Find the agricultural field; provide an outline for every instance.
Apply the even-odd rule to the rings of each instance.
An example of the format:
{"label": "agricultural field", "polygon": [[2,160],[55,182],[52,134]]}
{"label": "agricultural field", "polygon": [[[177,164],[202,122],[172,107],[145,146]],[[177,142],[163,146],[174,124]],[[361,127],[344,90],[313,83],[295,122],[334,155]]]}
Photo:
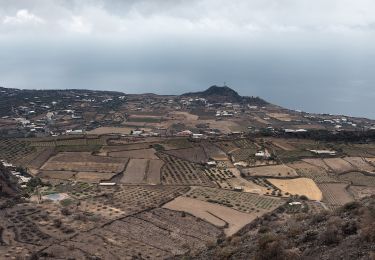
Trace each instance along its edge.
{"label": "agricultural field", "polygon": [[261,212],[264,213],[275,209],[285,203],[282,199],[248,193],[225,190],[222,190],[214,188],[202,188],[204,187],[192,189],[188,194],[184,196],[191,198],[201,200],[212,203],[214,203],[231,208],[241,212],[248,213],[257,213]]}
{"label": "agricultural field", "polygon": [[20,141],[19,141],[15,139],[0,139],[0,159],[5,161],[8,162],[16,164],[21,162],[21,164],[24,163],[28,163],[31,158],[36,150],[34,147],[30,146],[28,142]]}
{"label": "agricultural field", "polygon": [[219,142],[215,142],[215,146],[216,144],[220,149],[226,153],[230,153],[234,151],[235,150],[239,149],[239,147],[235,145],[236,144],[232,141],[221,141]]}
{"label": "agricultural field", "polygon": [[254,213],[250,214],[236,211],[236,210],[220,205],[201,200],[184,197],[179,197],[164,205],[163,207],[173,210],[179,211],[186,212],[206,221],[220,228],[224,229],[224,231],[227,236],[231,236],[238,231],[247,224],[254,220],[256,217],[262,215],[259,213]]}
{"label": "agricultural field", "polygon": [[[80,199],[80,203],[72,199],[66,199],[64,210],[57,203],[45,202],[36,207],[29,204],[20,204],[0,213],[0,223],[4,223],[11,228],[3,232],[3,238],[7,243],[11,241],[12,246],[0,246],[0,253],[7,258],[16,255],[20,257],[30,257],[30,252],[42,250],[51,256],[59,252],[59,257],[83,257],[80,253],[84,252],[84,256],[93,255],[104,257],[115,256],[120,259],[144,256],[163,258],[178,255],[190,251],[197,253],[216,241],[222,234],[221,229],[187,214],[160,208],[152,209],[151,208],[160,206],[173,198],[185,193],[189,189],[181,187],[118,187],[107,192],[93,189],[95,187],[86,184],[75,187],[65,187],[72,189],[69,193],[77,194],[82,192],[83,187],[86,192],[93,192],[94,197],[80,196],[74,196]],[[176,234],[167,246],[164,242],[170,239],[170,233]],[[149,211],[141,212],[145,209],[151,209]],[[130,246],[124,248],[124,244]],[[98,246],[102,246],[98,251]]]}
{"label": "agricultural field", "polygon": [[271,166],[262,166],[242,169],[241,172],[244,176],[249,177],[298,177],[296,170],[286,165],[273,165]]}
{"label": "agricultural field", "polygon": [[250,149],[255,150],[259,149],[259,145],[256,144],[255,141],[248,139],[238,139],[233,142],[237,147],[245,149]]}
{"label": "agricultural field", "polygon": [[310,164],[323,169],[328,172],[330,172],[333,170],[321,159],[302,159],[302,161],[303,161]]}
{"label": "agricultural field", "polygon": [[313,180],[306,178],[297,178],[295,179],[267,179],[269,182],[281,190],[284,194],[289,195],[299,195],[299,196],[303,195],[310,199],[310,200],[314,200],[318,201],[322,200],[322,193]]}
{"label": "agricultural field", "polygon": [[40,178],[45,179],[50,179],[67,180],[74,180],[77,173],[77,172],[72,171],[52,170],[40,170],[38,174],[36,175]]}
{"label": "agricultural field", "polygon": [[204,168],[203,171],[206,174],[210,181],[214,182],[219,185],[218,186],[222,188],[233,189],[233,187],[228,183],[228,179],[234,178],[235,177],[232,172],[228,169],[217,168],[215,167],[211,167],[209,168]]}
{"label": "agricultural field", "polygon": [[188,161],[195,163],[200,163],[207,162],[208,158],[203,148],[198,146],[196,147],[189,148],[183,149],[178,149],[165,151],[163,152],[169,155],[172,156]]}
{"label": "agricultural field", "polygon": [[[137,150],[148,149],[155,143],[151,143],[141,142],[139,143],[134,143],[118,144],[114,144],[110,146],[103,146],[100,150],[100,152],[107,153],[123,151]],[[117,140],[112,140],[108,142],[113,142]]]}
{"label": "agricultural field", "polygon": [[350,187],[348,189],[349,193],[353,196],[355,200],[358,200],[371,195],[375,194],[375,187],[358,186],[350,185]]}
{"label": "agricultural field", "polygon": [[29,146],[41,147],[45,147],[66,146],[87,146],[85,145],[92,146],[98,146],[105,145],[107,141],[108,140],[104,137],[100,138],[63,138],[55,139],[49,138],[45,140],[35,141],[31,142]]}
{"label": "agricultural field", "polygon": [[321,183],[317,185],[322,192],[323,196],[323,202],[324,202],[331,208],[335,208],[343,205],[354,200],[347,190],[348,184],[344,183]]}
{"label": "agricultural field", "polygon": [[161,183],[161,170],[164,164],[165,163],[161,160],[149,160],[148,163],[148,167],[146,172],[145,179],[147,183],[152,185],[156,185]]}
{"label": "agricultural field", "polygon": [[90,153],[86,152],[64,152],[50,158],[41,168],[41,170],[60,171],[81,171],[104,172],[108,172],[117,173],[123,171],[125,167],[127,160],[120,158],[114,158],[99,156],[95,156]]}
{"label": "agricultural field", "polygon": [[148,149],[132,150],[117,151],[109,152],[108,151],[108,156],[113,157],[125,158],[138,159],[158,159],[158,158],[155,154],[155,150],[152,148]]}
{"label": "agricultural field", "polygon": [[158,207],[174,198],[186,193],[189,189],[188,187],[174,187],[168,186],[164,187],[160,186],[137,186],[134,185],[130,186],[121,186],[111,192],[102,195],[100,191],[96,191],[97,195],[87,197],[87,199],[81,200],[79,207],[80,210],[96,215],[111,219],[117,218],[119,216],[127,216],[154,207]]}
{"label": "agricultural field", "polygon": [[239,161],[247,162],[251,160],[255,157],[255,153],[257,152],[257,149],[249,148],[243,148],[239,149],[238,149],[230,153],[231,159],[234,162],[241,162]]}
{"label": "agricultural field", "polygon": [[330,182],[338,182],[337,177],[336,175],[331,173],[327,172],[324,168],[313,165],[315,164],[310,164],[303,161],[300,161],[288,164],[288,166],[296,170],[297,174],[301,177],[309,178],[313,180],[317,183]]}
{"label": "agricultural field", "polygon": [[148,160],[146,159],[130,159],[128,165],[127,163],[126,169],[123,174],[123,176],[120,181],[120,183],[127,184],[137,184],[142,183],[145,181],[146,173],[148,165]]}
{"label": "agricultural field", "polygon": [[45,163],[51,156],[55,155],[55,149],[52,147],[43,148],[37,147],[36,150],[34,157],[27,165],[28,168],[34,169],[38,169],[42,167]]}
{"label": "agricultural field", "polygon": [[162,153],[160,153],[159,156],[166,164],[162,167],[161,178],[161,183],[168,185],[194,185],[211,186],[215,186],[205,174],[204,174],[202,166],[179,158]]}
{"label": "agricultural field", "polygon": [[[246,192],[258,194],[262,195],[267,194],[267,190],[265,187],[258,185],[251,181],[245,179],[241,177],[237,177],[235,178],[227,179],[226,181],[227,189],[237,190],[237,188],[243,189],[241,190],[244,192]],[[223,184],[218,185],[221,186],[223,188],[225,188],[225,186],[223,187]]]}
{"label": "agricultural field", "polygon": [[329,158],[327,159],[323,159],[324,162],[336,173],[340,173],[350,171],[355,171],[356,169],[354,166],[347,161],[341,158]]}
{"label": "agricultural field", "polygon": [[269,141],[276,147],[283,150],[288,151],[292,151],[298,149],[295,146],[294,147],[290,141],[278,138],[273,138],[271,139],[267,139],[267,141]]}
{"label": "agricultural field", "polygon": [[345,157],[344,160],[348,162],[352,165],[359,170],[363,171],[372,172],[375,170],[375,167],[374,167],[362,158],[360,157]]}
{"label": "agricultural field", "polygon": [[209,159],[221,161],[226,160],[228,160],[228,157],[225,152],[224,152],[219,148],[215,145],[213,143],[205,142],[206,143],[202,143],[201,146],[204,150],[205,153]]}
{"label": "agricultural field", "polygon": [[277,150],[275,151],[274,151],[278,160],[285,163],[290,162],[297,161],[306,158],[315,156],[310,151],[306,150]]}
{"label": "agricultural field", "polygon": [[167,150],[183,149],[192,148],[193,146],[193,145],[188,139],[184,138],[170,138],[172,139],[167,139],[163,141],[162,145],[166,151]]}
{"label": "agricultural field", "polygon": [[99,127],[93,130],[87,132],[87,133],[92,134],[102,135],[107,134],[129,134],[132,132],[130,131],[136,130],[136,127],[127,127],[123,126],[125,127]]}
{"label": "agricultural field", "polygon": [[353,185],[364,186],[370,186],[375,187],[375,174],[373,175],[366,174],[359,172],[350,172],[346,173],[338,175],[338,179],[343,182],[345,182]]}

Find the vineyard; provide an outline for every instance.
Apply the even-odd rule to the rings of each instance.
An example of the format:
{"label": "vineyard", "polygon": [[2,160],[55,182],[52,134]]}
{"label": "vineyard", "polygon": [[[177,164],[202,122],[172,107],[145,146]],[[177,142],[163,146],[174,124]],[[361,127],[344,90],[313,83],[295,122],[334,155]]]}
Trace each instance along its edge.
{"label": "vineyard", "polygon": [[206,168],[202,171],[206,174],[210,181],[215,182],[219,187],[227,189],[234,189],[234,188],[228,180],[233,178],[235,177],[231,171],[227,169],[215,168]]}
{"label": "vineyard", "polygon": [[298,175],[302,177],[309,178],[313,180],[317,183],[332,182],[338,182],[336,175],[329,173],[323,168],[312,165],[301,161],[302,162],[297,162],[287,165],[295,169]]}
{"label": "vineyard", "polygon": [[195,185],[212,186],[214,185],[204,173],[203,170],[203,166],[194,163],[161,153],[160,152],[159,156],[166,164],[162,167],[161,176],[161,180],[162,184],[175,185]]}
{"label": "vineyard", "polygon": [[0,159],[5,161],[8,162],[16,164],[21,161],[25,161],[25,159],[29,158],[36,150],[35,148],[30,146],[27,142],[21,141],[14,139],[0,139]]}
{"label": "vineyard", "polygon": [[239,139],[234,141],[234,144],[239,147],[245,149],[257,150],[258,148],[258,147],[254,141],[247,139]]}
{"label": "vineyard", "polygon": [[322,184],[318,184],[318,186],[322,192],[323,194],[323,201],[333,208],[343,205],[349,202],[353,201],[353,200],[352,196],[348,193],[346,189],[348,185],[349,184],[343,183],[320,183]]}
{"label": "vineyard", "polygon": [[232,152],[230,154],[233,162],[238,162],[242,161],[247,162],[254,158],[257,151],[256,149],[246,148],[242,149],[239,149]]}

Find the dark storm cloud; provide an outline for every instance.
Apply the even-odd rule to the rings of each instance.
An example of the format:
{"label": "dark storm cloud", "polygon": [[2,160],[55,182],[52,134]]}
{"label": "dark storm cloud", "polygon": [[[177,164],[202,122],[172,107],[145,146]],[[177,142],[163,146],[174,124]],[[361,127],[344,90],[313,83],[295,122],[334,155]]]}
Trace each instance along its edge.
{"label": "dark storm cloud", "polygon": [[21,1],[17,0],[5,1],[0,0],[0,84],[11,87],[30,88],[74,88],[111,89],[132,93],[144,92],[175,93],[204,89],[210,85],[226,82],[245,95],[258,95],[278,104],[291,108],[322,112],[342,113],[375,117],[371,103],[375,94],[373,88],[375,80],[373,73],[375,51],[374,47],[375,2],[368,0],[351,1],[347,0],[289,0],[283,1],[271,0],[235,1],[213,0],[113,1],[95,0],[65,1],[37,0]]}

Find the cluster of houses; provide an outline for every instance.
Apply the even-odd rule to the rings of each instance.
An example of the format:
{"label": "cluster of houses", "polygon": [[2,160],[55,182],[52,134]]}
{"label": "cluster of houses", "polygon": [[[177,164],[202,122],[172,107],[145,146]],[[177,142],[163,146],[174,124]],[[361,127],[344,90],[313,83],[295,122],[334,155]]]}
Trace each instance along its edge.
{"label": "cluster of houses", "polygon": [[349,120],[345,117],[343,117],[341,118],[325,119],[321,122],[324,124],[328,124],[333,125],[335,129],[340,129],[344,126],[357,127],[357,124]]}

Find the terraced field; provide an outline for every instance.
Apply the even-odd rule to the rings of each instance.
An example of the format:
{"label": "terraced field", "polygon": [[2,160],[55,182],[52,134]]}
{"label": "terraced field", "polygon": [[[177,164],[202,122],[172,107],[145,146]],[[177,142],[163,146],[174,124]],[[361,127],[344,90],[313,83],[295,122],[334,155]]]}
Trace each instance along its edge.
{"label": "terraced field", "polygon": [[257,152],[257,149],[247,148],[240,148],[242,149],[238,149],[230,153],[231,157],[233,162],[238,162],[242,161],[246,162],[250,160],[255,157],[255,153]]}
{"label": "terraced field", "polygon": [[322,200],[322,193],[317,186],[313,180],[306,178],[297,178],[293,179],[268,179],[268,181],[281,190],[285,194],[299,195],[303,195],[310,199],[311,200],[315,200],[319,201]]}
{"label": "terraced field", "polygon": [[322,192],[323,194],[323,201],[327,203],[331,208],[335,208],[343,205],[354,200],[352,196],[350,195],[346,189],[348,185],[349,184],[343,183],[320,183],[322,184],[318,184],[318,186]]}
{"label": "terraced field", "polygon": [[216,203],[220,205],[226,206],[245,213],[262,212],[266,212],[274,209],[285,203],[282,199],[275,198],[263,196],[247,193],[225,190],[220,190],[213,188],[197,188],[190,191],[186,196],[190,198],[198,199],[212,203]]}
{"label": "terraced field", "polygon": [[21,141],[14,139],[0,139],[0,159],[5,161],[8,162],[16,164],[21,162],[22,163],[27,163],[31,158],[36,149],[33,147],[27,142]]}
{"label": "terraced field", "polygon": [[316,166],[312,164],[307,163],[303,161],[298,161],[300,162],[295,162],[287,165],[294,169],[295,169],[298,175],[302,177],[309,178],[313,180],[317,183],[332,182],[338,182],[337,177],[336,175],[331,173],[327,172],[324,168]]}
{"label": "terraced field", "polygon": [[349,183],[353,185],[364,186],[370,186],[375,187],[375,175],[371,176],[358,172],[351,172],[347,173],[341,174],[337,177],[340,181]]}
{"label": "terraced field", "polygon": [[192,185],[215,186],[210,180],[204,173],[201,166],[197,164],[171,156],[162,153],[158,155],[165,163],[162,169],[161,178],[161,183],[171,185]]}

